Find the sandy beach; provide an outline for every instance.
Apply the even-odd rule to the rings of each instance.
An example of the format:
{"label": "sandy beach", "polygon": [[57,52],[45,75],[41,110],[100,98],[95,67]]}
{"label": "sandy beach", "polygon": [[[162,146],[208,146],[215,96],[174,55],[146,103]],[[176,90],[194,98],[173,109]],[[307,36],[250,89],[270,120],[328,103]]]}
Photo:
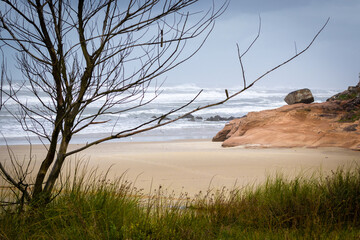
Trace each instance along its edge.
{"label": "sandy beach", "polygon": [[[222,148],[220,143],[215,143],[208,140],[188,140],[184,141],[154,142],[137,142],[107,143],[96,146],[71,157],[71,160],[78,159],[88,160],[89,168],[98,168],[98,172],[104,172],[111,167],[109,178],[120,176],[124,173],[127,180],[134,182],[136,187],[144,189],[145,193],[149,192],[150,188],[155,189],[161,186],[169,192],[173,191],[177,194],[185,192],[192,196],[200,191],[206,191],[210,189],[218,189],[224,187],[231,188],[235,186],[241,187],[250,184],[258,184],[263,182],[267,176],[281,173],[288,177],[292,177],[300,173],[306,175],[321,171],[325,173],[335,170],[340,166],[351,166],[351,164],[360,164],[360,152],[337,148],[319,148],[315,149],[303,148],[248,148],[242,147]],[[29,153],[29,146],[10,146],[18,159],[28,159]],[[44,157],[45,151],[43,145],[32,145],[32,155],[39,161]],[[0,159],[1,163],[8,161],[8,154],[5,146],[0,146]],[[82,145],[71,145],[72,150]]]}

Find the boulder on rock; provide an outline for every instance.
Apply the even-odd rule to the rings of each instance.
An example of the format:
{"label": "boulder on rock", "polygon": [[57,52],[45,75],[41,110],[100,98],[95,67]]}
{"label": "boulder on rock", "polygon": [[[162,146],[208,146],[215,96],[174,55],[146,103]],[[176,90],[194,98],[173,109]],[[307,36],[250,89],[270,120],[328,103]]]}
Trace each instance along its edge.
{"label": "boulder on rock", "polygon": [[306,103],[306,104],[314,102],[314,98],[310,90],[306,88],[305,89],[301,89],[290,93],[285,97],[284,101],[289,105],[300,103]]}

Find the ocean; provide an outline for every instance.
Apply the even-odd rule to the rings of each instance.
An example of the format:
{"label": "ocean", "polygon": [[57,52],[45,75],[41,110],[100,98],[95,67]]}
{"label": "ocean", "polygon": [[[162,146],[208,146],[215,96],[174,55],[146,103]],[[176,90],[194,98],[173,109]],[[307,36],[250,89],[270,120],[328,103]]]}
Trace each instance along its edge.
{"label": "ocean", "polygon": [[[206,119],[218,115],[224,118],[235,117],[241,117],[245,115],[249,112],[276,108],[286,104],[283,99],[288,93],[295,89],[265,89],[254,87],[223,104],[194,113],[195,120],[181,119],[166,126],[126,138],[114,140],[113,141],[139,142],[154,141],[184,140],[187,139],[210,139],[219,131],[223,128],[228,121],[209,121]],[[165,113],[184,104],[190,100],[201,90],[203,91],[196,101],[188,107],[168,117],[172,119],[179,115],[197,107],[223,100],[225,97],[224,89],[216,88],[201,88],[195,85],[180,85],[182,86],[162,87],[162,92],[157,98],[148,105],[119,114],[115,115],[106,114],[97,121],[107,121],[103,124],[94,124],[74,136],[71,143],[85,143],[90,142],[99,138],[108,136],[112,133],[131,128],[151,119],[155,116],[160,116]],[[13,115],[8,112],[4,107],[0,111],[0,145],[10,144],[11,145],[28,144],[30,139],[32,144],[41,144],[40,140],[32,133],[24,131]],[[30,109],[38,104],[38,101],[25,86],[18,94],[19,101],[26,102]],[[327,101],[325,100],[340,91],[328,90],[311,89],[316,102]],[[19,108],[16,103],[8,101],[5,107],[15,114],[19,114]],[[90,114],[96,112],[100,105],[92,103],[84,114]],[[130,103],[125,103],[113,110],[118,110],[131,106]],[[44,131],[49,131],[50,126],[43,122]],[[47,103],[51,99],[44,95],[41,100]],[[228,89],[229,94],[234,93],[237,89]],[[7,89],[10,87],[4,84],[3,89]],[[151,91],[147,98],[153,97]]]}

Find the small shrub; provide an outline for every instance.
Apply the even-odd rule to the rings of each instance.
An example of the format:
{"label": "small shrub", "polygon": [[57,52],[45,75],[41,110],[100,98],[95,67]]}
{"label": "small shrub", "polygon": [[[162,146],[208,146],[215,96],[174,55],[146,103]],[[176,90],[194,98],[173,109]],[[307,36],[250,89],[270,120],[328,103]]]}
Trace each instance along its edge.
{"label": "small shrub", "polygon": [[338,100],[344,100],[342,101],[347,100],[354,99],[357,95],[357,93],[355,92],[350,92],[345,94],[341,94],[335,99]]}

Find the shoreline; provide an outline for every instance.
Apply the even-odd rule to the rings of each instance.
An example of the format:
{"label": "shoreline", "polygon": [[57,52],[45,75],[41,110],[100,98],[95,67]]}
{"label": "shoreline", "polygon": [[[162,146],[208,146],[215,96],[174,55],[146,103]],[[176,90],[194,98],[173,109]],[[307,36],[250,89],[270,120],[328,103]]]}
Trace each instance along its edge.
{"label": "shoreline", "polygon": [[[300,174],[305,176],[320,172],[327,174],[341,166],[349,167],[353,164],[360,164],[360,154],[356,151],[338,148],[247,148],[243,146],[228,148],[221,147],[221,142],[213,142],[209,139],[201,139],[199,140],[179,140],[155,142],[110,142],[97,145],[71,157],[69,163],[74,164],[75,160],[81,159],[87,161],[88,169],[97,168],[98,173],[104,173],[110,168],[108,178],[113,179],[124,174],[124,179],[134,183],[136,189],[143,189],[143,193],[147,194],[160,186],[165,191],[176,194],[187,193],[190,197],[200,192],[205,192],[210,189],[219,189],[224,188],[231,189],[235,186],[240,187],[263,183],[267,176],[273,176],[278,173],[290,178]],[[29,155],[29,145],[10,145],[17,159],[27,159]],[[38,160],[34,170],[36,172],[40,161],[45,155],[44,147],[40,145],[32,145],[32,156]],[[3,164],[8,158],[6,146],[0,146],[0,160]],[[70,149],[78,148],[82,144],[71,144]],[[69,166],[64,166],[64,171],[68,170]]]}

